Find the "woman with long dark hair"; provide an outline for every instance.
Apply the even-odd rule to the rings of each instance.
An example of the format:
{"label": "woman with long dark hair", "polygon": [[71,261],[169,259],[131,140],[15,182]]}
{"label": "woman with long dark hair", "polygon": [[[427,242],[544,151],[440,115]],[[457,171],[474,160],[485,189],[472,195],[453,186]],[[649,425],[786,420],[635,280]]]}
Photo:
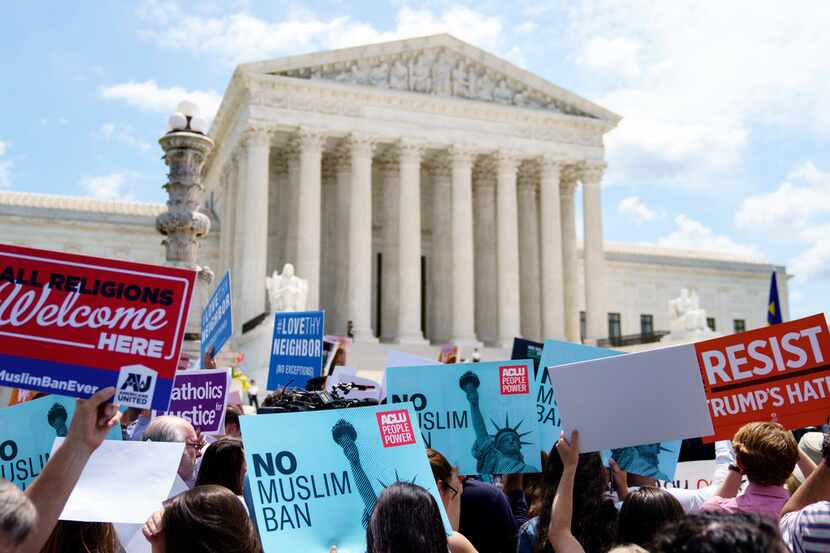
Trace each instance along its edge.
{"label": "woman with long dark hair", "polygon": [[196,482],[196,486],[213,484],[225,487],[238,496],[243,496],[243,482],[247,467],[245,460],[242,441],[236,438],[223,437],[209,445],[202,457],[201,464]]}
{"label": "woman with long dark hair", "polygon": [[118,540],[112,523],[92,522],[85,522],[61,520],[57,523],[48,540],[42,549],[40,553],[59,553],[70,552],[79,553],[115,553],[118,549]]}
{"label": "woman with long dark hair", "polygon": [[475,552],[474,548],[464,549],[450,548],[438,506],[433,496],[425,489],[420,486],[405,482],[397,482],[384,489],[378,499],[367,527],[367,553],[448,553]]}
{"label": "woman with long dark hair", "polygon": [[[579,454],[573,477],[571,532],[587,553],[605,553],[614,545],[617,531],[617,512],[613,501],[607,494],[608,474],[598,453]],[[544,495],[539,515],[530,520],[522,527],[519,537],[518,553],[554,553],[548,538],[552,508],[565,467],[559,451],[555,445],[548,456],[543,473]]]}
{"label": "woman with long dark hair", "polygon": [[204,485],[195,487],[164,502],[163,509],[148,520],[144,528],[144,534],[152,546],[153,553],[262,553],[262,548],[257,533],[245,508],[236,496],[226,487],[215,485]]}

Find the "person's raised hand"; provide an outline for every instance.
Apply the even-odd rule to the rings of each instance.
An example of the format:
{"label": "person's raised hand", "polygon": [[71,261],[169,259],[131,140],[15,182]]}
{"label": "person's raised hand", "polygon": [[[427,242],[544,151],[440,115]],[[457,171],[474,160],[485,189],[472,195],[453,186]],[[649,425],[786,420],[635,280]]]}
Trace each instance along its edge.
{"label": "person's raised hand", "polygon": [[115,387],[108,387],[100,390],[86,400],[77,400],[76,407],[66,438],[66,442],[85,449],[89,454],[98,448],[112,428],[118,424],[121,414],[118,410],[118,406],[107,402],[115,395]]}
{"label": "person's raised hand", "polygon": [[609,464],[611,471],[611,476],[613,480],[614,487],[617,491],[618,496],[620,500],[624,500],[628,493],[628,473],[621,468],[614,459],[610,459]]}
{"label": "person's raised hand", "polygon": [[579,434],[577,430],[575,430],[571,433],[571,437],[570,441],[566,439],[564,431],[561,431],[559,440],[556,444],[557,451],[565,467],[576,467],[579,457]]}
{"label": "person's raised hand", "polygon": [[148,518],[143,527],[142,531],[144,536],[150,544],[160,539],[163,529],[162,521],[164,513],[164,508],[161,509],[155,512]]}

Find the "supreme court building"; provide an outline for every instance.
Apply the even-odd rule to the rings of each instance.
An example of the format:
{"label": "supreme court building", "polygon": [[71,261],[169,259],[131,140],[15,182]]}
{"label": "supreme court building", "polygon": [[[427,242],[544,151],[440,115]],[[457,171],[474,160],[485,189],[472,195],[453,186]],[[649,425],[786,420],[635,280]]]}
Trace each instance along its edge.
{"label": "supreme court building", "polygon": [[[603,242],[601,184],[606,165],[603,138],[621,120],[619,115],[446,34],[239,65],[234,72],[209,132],[216,145],[205,165],[205,212],[212,220],[212,230],[201,242],[200,262],[220,276],[227,269],[233,273],[235,346],[244,351],[269,311],[264,277],[292,262],[299,277],[309,280],[308,309],[325,309],[327,333],[343,335],[350,331],[358,342],[509,346],[514,337],[589,340],[668,328],[667,301],[684,288],[695,288],[719,332],[762,325],[770,272],[777,271],[785,318],[788,314],[786,268],[725,255]],[[164,206],[6,192],[0,194],[0,228],[7,242],[159,263],[165,258],[153,221]],[[584,239],[577,242],[575,192],[581,187]]]}

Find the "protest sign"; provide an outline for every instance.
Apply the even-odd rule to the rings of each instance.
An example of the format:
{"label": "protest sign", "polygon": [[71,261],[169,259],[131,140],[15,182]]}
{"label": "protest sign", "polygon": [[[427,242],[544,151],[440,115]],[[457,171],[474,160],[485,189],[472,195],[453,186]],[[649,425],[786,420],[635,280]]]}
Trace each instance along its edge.
{"label": "protest sign", "polygon": [[[540,442],[543,449],[550,448],[559,438],[561,427],[561,419],[557,406],[554,390],[551,385],[547,368],[554,365],[566,364],[618,355],[622,353],[614,350],[594,347],[576,343],[553,340],[545,340],[539,366],[544,369],[535,373],[536,391],[536,404],[537,420],[540,426]],[[514,341],[514,353],[517,345]]]}
{"label": "protest sign", "polygon": [[116,386],[116,402],[134,407],[166,409],[184,334],[195,276],[194,271],[4,245],[0,245],[0,365],[0,385],[86,398],[102,387]]}
{"label": "protest sign", "polygon": [[[55,437],[65,437],[75,409],[76,399],[54,395],[50,395],[0,410],[0,477],[24,490],[42,470],[48,460]],[[116,425],[107,436],[107,440],[121,440],[121,427]]]}
{"label": "protest sign", "polygon": [[[666,480],[658,479],[657,486],[665,488],[677,488],[691,490],[701,489],[712,485],[717,467],[715,460],[702,460],[696,461],[681,462],[677,464],[674,478],[670,480]],[[723,470],[727,470],[725,466]]]}
{"label": "protest sign", "polygon": [[249,416],[240,418],[256,522],[265,551],[327,551],[336,544],[338,553],[363,553],[366,549],[366,528],[377,498],[385,487],[398,481],[413,482],[427,489],[437,501],[447,533],[451,531],[424,449],[417,423],[407,405],[383,405],[348,409]]}
{"label": "protest sign", "polygon": [[231,295],[231,281],[230,272],[226,272],[224,276],[217,286],[203,310],[201,316],[200,362],[204,363],[206,354],[213,358],[218,354],[224,345],[231,338],[233,331]]}
{"label": "protest sign", "polygon": [[275,319],[267,389],[274,390],[281,386],[290,386],[303,388],[308,379],[321,375],[323,356],[324,311],[310,311],[308,312],[276,312]]}
{"label": "protest sign", "polygon": [[622,355],[618,355],[576,363],[548,367],[550,381],[555,390],[563,428],[568,436],[574,428],[580,431],[581,449],[586,452],[662,442],[712,434],[712,422],[706,406],[706,399],[693,346],[682,345]]}
{"label": "protest sign", "polygon": [[532,361],[512,361],[397,367],[386,368],[387,396],[393,402],[412,402],[426,446],[438,450],[465,475],[484,474],[531,473],[540,471],[538,431],[534,413],[534,383],[531,377]]}
{"label": "protest sign", "polygon": [[[91,455],[60,516],[60,520],[143,524],[152,513],[159,509],[162,501],[167,498],[174,483],[185,444],[181,442],[119,441],[104,441]],[[59,447],[64,438],[55,438],[52,452]]]}
{"label": "protest sign", "polygon": [[[681,446],[680,440],[667,442],[643,444],[615,449],[607,452],[606,457],[613,458],[624,471],[644,476],[656,478],[671,479],[675,471]],[[536,372],[537,393],[536,398],[537,420],[540,425],[540,440],[543,449],[549,449],[559,437],[561,422],[557,411],[555,394],[546,369]],[[569,342],[546,340],[540,361],[542,367],[608,357],[623,354],[618,351]],[[514,340],[514,354],[519,353],[528,346]],[[530,342],[530,353],[537,346]]]}
{"label": "protest sign", "polygon": [[169,407],[163,414],[181,417],[189,421],[196,430],[206,435],[224,434],[224,420],[226,407],[229,399],[230,379],[230,369],[221,369],[180,371],[176,374]]}
{"label": "protest sign", "polygon": [[730,439],[743,424],[753,421],[775,420],[789,429],[825,423],[830,411],[830,336],[824,315],[820,314],[794,321],[774,325],[747,332],[700,342],[690,346],[696,354],[715,433],[705,437],[707,441]]}

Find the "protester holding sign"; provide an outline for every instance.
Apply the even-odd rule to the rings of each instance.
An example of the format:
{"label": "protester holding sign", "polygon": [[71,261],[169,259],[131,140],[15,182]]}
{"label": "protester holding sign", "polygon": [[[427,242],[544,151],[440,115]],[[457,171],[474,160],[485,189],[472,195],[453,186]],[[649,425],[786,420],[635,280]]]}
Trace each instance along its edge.
{"label": "protester holding sign", "polygon": [[[15,505],[14,511],[8,512],[0,508],[0,545],[15,553],[38,553],[49,538],[65,505],[89,458],[119,421],[120,415],[116,405],[106,404],[115,394],[115,388],[101,389],[88,400],[78,401],[74,416],[63,444],[54,452],[41,473],[25,491],[28,502],[21,497],[23,493],[9,484],[0,485],[0,505]],[[37,524],[33,524],[30,504],[34,506],[37,514]]]}

